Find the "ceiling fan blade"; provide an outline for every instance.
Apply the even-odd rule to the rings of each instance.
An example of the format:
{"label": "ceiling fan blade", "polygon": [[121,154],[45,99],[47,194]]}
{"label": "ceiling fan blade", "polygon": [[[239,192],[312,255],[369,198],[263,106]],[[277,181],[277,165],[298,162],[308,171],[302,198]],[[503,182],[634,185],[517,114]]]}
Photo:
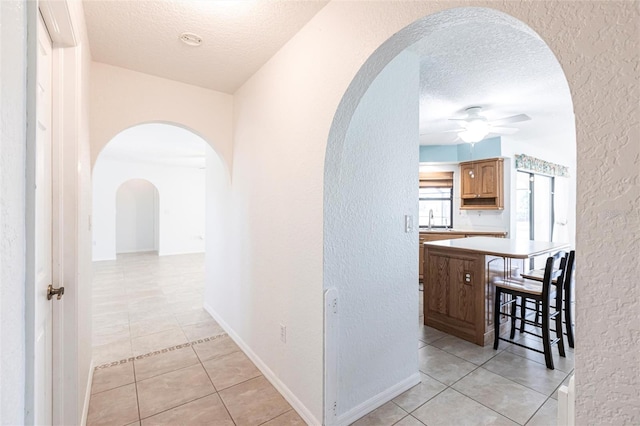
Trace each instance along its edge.
{"label": "ceiling fan blade", "polygon": [[530,119],[532,118],[525,114],[517,114],[519,115],[515,115],[498,119],[490,121],[491,126],[499,126],[503,124],[507,124],[520,122],[532,120]]}
{"label": "ceiling fan blade", "polygon": [[444,133],[452,133],[456,132],[457,133],[465,131],[467,129],[461,128],[457,128],[459,129],[444,130],[446,131],[430,132],[420,133],[420,136],[427,135],[436,135]]}
{"label": "ceiling fan blade", "polygon": [[491,126],[490,129],[490,133],[510,134],[514,134],[520,130],[518,128],[506,127],[501,127]]}

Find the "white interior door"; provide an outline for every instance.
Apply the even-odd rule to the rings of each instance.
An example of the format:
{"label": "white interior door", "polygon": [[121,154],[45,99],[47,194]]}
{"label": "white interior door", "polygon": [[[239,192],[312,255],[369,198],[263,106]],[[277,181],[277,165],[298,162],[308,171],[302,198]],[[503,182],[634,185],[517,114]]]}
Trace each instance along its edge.
{"label": "white interior door", "polygon": [[57,299],[48,300],[47,290],[52,281],[52,245],[51,241],[52,231],[52,179],[51,175],[52,119],[51,105],[52,101],[51,79],[52,71],[52,42],[40,16],[37,29],[36,126],[35,229],[35,291],[34,378],[34,421],[36,425],[52,425],[52,304]]}

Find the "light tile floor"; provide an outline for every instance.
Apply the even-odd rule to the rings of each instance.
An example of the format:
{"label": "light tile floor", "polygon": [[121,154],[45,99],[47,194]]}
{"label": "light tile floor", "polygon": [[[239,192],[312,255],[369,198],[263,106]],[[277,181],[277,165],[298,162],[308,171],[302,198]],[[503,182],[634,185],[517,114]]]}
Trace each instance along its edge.
{"label": "light tile floor", "polygon": [[159,257],[151,253],[119,255],[117,261],[94,262],[93,297],[93,355],[95,365],[87,425],[159,425],[164,424],[205,425],[305,425],[299,416],[207,312],[203,310],[204,254]]}
{"label": "light tile floor", "polygon": [[[95,262],[93,295],[94,359],[97,366],[94,374],[88,425],[218,424],[223,425],[304,425],[303,421],[291,407],[202,307],[204,255],[158,256],[152,254],[119,255],[118,261]],[[546,369],[542,355],[501,341],[499,350],[478,346],[423,325],[420,316],[418,342],[419,364],[421,383],[355,422],[354,426],[375,425],[383,426],[458,425],[554,425],[557,411],[557,388],[567,381],[573,370],[574,353],[570,348],[565,359],[554,355],[555,370]],[[420,315],[422,311],[422,293],[420,293]]]}
{"label": "light tile floor", "polygon": [[[505,342],[500,342],[499,350],[494,350],[492,346],[481,347],[471,343],[423,325],[423,317],[419,316],[418,342],[419,364],[421,383],[355,422],[353,426],[375,426],[502,425],[550,426],[556,424],[557,408],[557,390],[562,384],[566,384],[573,371],[574,351],[567,347],[566,358],[558,357],[557,348],[553,346],[555,370],[547,370],[543,355]],[[525,337],[527,345],[541,348],[535,338]],[[422,296],[420,292],[420,315],[423,313]]]}

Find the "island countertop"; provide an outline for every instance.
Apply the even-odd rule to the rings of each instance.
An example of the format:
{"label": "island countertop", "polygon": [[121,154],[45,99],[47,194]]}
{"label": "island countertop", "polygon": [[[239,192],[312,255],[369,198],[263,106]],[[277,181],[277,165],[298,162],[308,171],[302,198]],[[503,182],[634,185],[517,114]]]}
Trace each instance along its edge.
{"label": "island countertop", "polygon": [[506,237],[507,233],[506,231],[498,230],[476,230],[456,228],[433,228],[429,229],[424,227],[418,229],[421,234],[455,235],[474,236],[497,236]]}
{"label": "island countertop", "polygon": [[535,241],[521,239],[478,237],[468,237],[470,238],[443,240],[423,243],[425,246],[455,249],[461,251],[501,257],[520,259],[524,259],[546,253],[568,248],[570,244],[566,243]]}

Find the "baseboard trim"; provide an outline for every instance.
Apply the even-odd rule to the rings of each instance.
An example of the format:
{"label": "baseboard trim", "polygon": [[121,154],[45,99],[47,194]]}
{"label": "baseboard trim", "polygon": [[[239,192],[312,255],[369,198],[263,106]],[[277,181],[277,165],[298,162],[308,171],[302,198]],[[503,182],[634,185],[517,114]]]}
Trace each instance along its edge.
{"label": "baseboard trim", "polygon": [[341,415],[336,420],[336,425],[348,425],[352,423],[391,400],[422,381],[419,371],[412,375],[360,404]]}
{"label": "baseboard trim", "polygon": [[91,395],[92,382],[93,378],[94,368],[94,361],[92,358],[90,365],[89,372],[87,380],[87,385],[85,394],[84,403],[82,414],[81,425],[86,426],[87,422],[89,406]]}
{"label": "baseboard trim", "polygon": [[219,324],[252,361],[270,383],[275,387],[307,424],[312,425],[320,425],[322,424],[275,374],[261,359],[235,332],[209,304],[205,303],[204,308]]}

